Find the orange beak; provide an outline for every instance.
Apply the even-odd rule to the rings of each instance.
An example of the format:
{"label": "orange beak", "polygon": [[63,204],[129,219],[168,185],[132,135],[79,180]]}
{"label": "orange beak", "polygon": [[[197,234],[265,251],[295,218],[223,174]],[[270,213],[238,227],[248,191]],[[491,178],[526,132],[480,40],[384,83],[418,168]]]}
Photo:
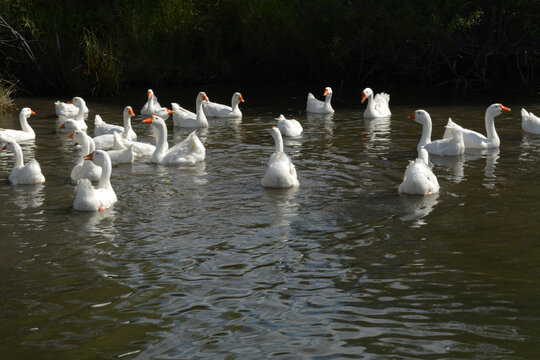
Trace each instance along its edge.
{"label": "orange beak", "polygon": [[7,145],[5,145],[0,149],[3,150],[7,150]]}
{"label": "orange beak", "polygon": [[323,96],[327,96],[328,94],[328,89],[325,89]]}
{"label": "orange beak", "polygon": [[130,107],[128,111],[129,114],[133,116],[135,116],[135,115],[131,107]]}
{"label": "orange beak", "polygon": [[503,112],[507,112],[511,111],[511,109],[502,105],[501,103],[500,105],[502,113]]}
{"label": "orange beak", "polygon": [[408,119],[415,119],[415,112],[411,113],[408,117]]}
{"label": "orange beak", "polygon": [[209,100],[206,94],[204,92],[203,95],[203,100],[208,101],[209,101]]}
{"label": "orange beak", "polygon": [[73,139],[74,137],[74,131],[68,135],[67,138],[69,139]]}
{"label": "orange beak", "polygon": [[34,115],[36,115],[36,113],[32,110],[31,109],[31,114]]}
{"label": "orange beak", "polygon": [[363,103],[367,98],[367,97],[364,91],[362,94],[362,98],[361,103]]}
{"label": "orange beak", "polygon": [[85,158],[83,159],[93,161],[93,158],[94,152],[93,152],[89,154],[83,157]]}
{"label": "orange beak", "polygon": [[166,109],[167,113],[169,114],[173,114],[174,112],[174,111],[167,108]]}
{"label": "orange beak", "polygon": [[65,129],[65,123],[61,123],[63,124],[58,128],[62,129]]}
{"label": "orange beak", "polygon": [[70,100],[66,103],[71,104],[73,103],[73,99]]}
{"label": "orange beak", "polygon": [[149,99],[150,98],[152,97],[152,94],[149,90],[147,95]]}
{"label": "orange beak", "polygon": [[154,116],[152,114],[152,116],[148,118],[143,120],[143,121],[141,122],[146,123],[152,124],[152,121]]}
{"label": "orange beak", "polygon": [[241,94],[239,94],[238,98],[240,102],[245,102]]}

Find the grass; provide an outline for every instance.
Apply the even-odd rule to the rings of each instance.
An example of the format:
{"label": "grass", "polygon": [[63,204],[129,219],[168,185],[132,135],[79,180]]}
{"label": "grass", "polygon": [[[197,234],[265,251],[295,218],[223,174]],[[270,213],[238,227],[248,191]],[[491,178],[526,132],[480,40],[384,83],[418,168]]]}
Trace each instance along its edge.
{"label": "grass", "polygon": [[13,100],[13,96],[15,91],[15,84],[10,82],[6,80],[0,79],[0,113],[4,113],[14,109],[15,105]]}

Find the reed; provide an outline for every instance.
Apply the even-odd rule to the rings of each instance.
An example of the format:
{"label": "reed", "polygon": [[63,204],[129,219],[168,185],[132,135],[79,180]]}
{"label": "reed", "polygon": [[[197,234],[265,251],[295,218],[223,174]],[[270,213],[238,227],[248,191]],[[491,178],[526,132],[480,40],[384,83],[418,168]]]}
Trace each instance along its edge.
{"label": "reed", "polygon": [[15,84],[4,79],[0,79],[0,113],[4,113],[14,109],[14,104],[13,97],[15,89]]}

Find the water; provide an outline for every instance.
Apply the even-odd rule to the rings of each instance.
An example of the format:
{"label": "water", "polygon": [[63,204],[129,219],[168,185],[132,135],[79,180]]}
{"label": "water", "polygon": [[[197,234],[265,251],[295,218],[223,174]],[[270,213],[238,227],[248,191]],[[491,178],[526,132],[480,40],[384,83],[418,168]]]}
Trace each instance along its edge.
{"label": "water", "polygon": [[[494,101],[444,105],[392,101],[392,119],[364,120],[358,99],[334,100],[335,117],[303,115],[305,97],[289,89],[280,93],[246,92],[243,121],[211,120],[209,129],[198,132],[207,149],[206,162],[194,166],[124,165],[113,168],[112,183],[120,202],[103,213],[81,213],[73,210],[74,188],[69,176],[77,156],[65,134],[55,134],[53,98],[26,98],[17,100],[18,107],[29,106],[39,114],[29,120],[38,135],[35,143],[23,147],[25,156],[38,159],[47,180],[44,185],[12,187],[7,180],[13,162],[12,153],[0,152],[0,231],[1,311],[0,350],[6,358],[81,359],[89,358],[164,359],[216,358],[239,359],[284,358],[451,359],[535,359],[540,349],[539,212],[540,136],[523,135],[520,126],[520,107],[540,113],[540,102],[503,102],[513,110],[495,119],[502,146],[496,151],[467,151],[462,158],[432,159],[442,192],[428,197],[400,195],[396,191],[408,161],[414,158],[422,127],[406,117],[418,106],[429,110],[434,122],[433,140],[441,137],[448,115],[460,124],[483,132],[483,110]],[[297,119],[305,126],[302,137],[285,140],[285,148],[297,167],[301,188],[290,190],[266,190],[259,185],[274,144],[268,130],[280,113]],[[144,102],[145,91],[116,100],[88,99],[91,120],[97,112],[108,122],[120,123],[123,106],[131,103],[137,113]],[[196,91],[161,93],[155,89],[163,105],[172,100],[193,109]],[[153,142],[147,125],[132,121],[141,141]],[[169,127],[169,142],[177,143],[190,132]],[[0,127],[18,127],[17,113],[1,117]],[[233,92],[208,92],[210,99],[227,102]]]}

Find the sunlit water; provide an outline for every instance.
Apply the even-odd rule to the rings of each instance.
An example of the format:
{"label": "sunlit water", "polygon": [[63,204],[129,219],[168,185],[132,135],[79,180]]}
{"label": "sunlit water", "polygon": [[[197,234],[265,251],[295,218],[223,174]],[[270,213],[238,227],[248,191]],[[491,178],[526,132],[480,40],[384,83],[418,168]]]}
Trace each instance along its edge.
{"label": "sunlit water", "polygon": [[[73,210],[74,188],[69,174],[78,157],[70,139],[54,132],[54,99],[18,99],[18,107],[29,106],[38,113],[29,120],[38,135],[36,141],[22,146],[26,157],[38,159],[47,180],[44,185],[11,187],[7,179],[13,163],[12,153],[0,152],[0,226],[1,316],[0,350],[4,358],[81,359],[89,358],[166,359],[214,358],[243,359],[279,358],[292,359],[316,358],[535,359],[540,351],[540,242],[539,219],[540,187],[540,137],[521,133],[520,107],[540,113],[540,103],[504,103],[504,99],[464,105],[394,104],[391,119],[364,120],[359,100],[340,103],[335,95],[335,116],[305,116],[305,95],[282,94],[272,98],[255,93],[244,93],[242,121],[210,119],[210,128],[197,131],[207,150],[206,162],[193,166],[166,166],[136,163],[114,167],[111,181],[120,201],[104,213],[82,213]],[[441,137],[448,115],[463,126],[484,132],[483,119],[485,107],[498,100],[513,109],[495,119],[502,145],[499,151],[467,151],[463,157],[431,158],[442,189],[439,195],[425,196],[398,195],[397,189],[408,161],[414,159],[422,127],[406,116],[416,108],[426,108],[434,120],[433,140]],[[304,126],[303,136],[285,140],[285,149],[295,163],[301,186],[292,190],[266,190],[259,185],[274,146],[269,131],[279,113],[298,119]],[[129,101],[137,112],[144,103],[144,91],[136,97],[112,100],[88,99],[90,135],[96,112],[109,122],[121,124],[122,109]],[[173,94],[159,97],[164,106],[173,100],[193,110],[195,94]],[[148,126],[134,119],[133,124],[142,141],[153,142]],[[169,118],[169,141],[176,144],[190,132],[186,129],[174,129]],[[17,112],[1,118],[0,127],[18,128]],[[208,95],[212,101],[228,102],[232,91]]]}

